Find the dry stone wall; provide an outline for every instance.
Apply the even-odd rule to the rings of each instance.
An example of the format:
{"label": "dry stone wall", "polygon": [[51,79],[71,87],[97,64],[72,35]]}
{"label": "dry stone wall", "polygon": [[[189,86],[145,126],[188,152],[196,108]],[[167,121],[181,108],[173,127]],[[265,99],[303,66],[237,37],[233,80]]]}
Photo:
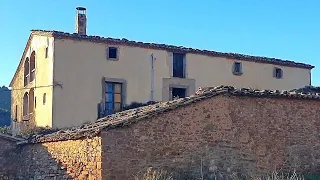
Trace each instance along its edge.
{"label": "dry stone wall", "polygon": [[320,113],[320,101],[305,100],[239,97],[218,96],[213,98],[201,101],[160,115],[153,118],[140,121],[127,127],[119,128],[102,132],[102,146],[103,176],[107,179],[132,179],[140,172],[146,172],[147,167],[170,169],[195,179],[204,176],[208,178],[218,177],[220,179],[241,178],[251,176],[257,176],[275,170],[296,170],[300,172],[320,172]]}
{"label": "dry stone wall", "polygon": [[15,165],[17,164],[12,163],[16,158],[16,153],[15,155],[16,149],[15,142],[4,138],[0,137],[0,180],[5,179],[13,179],[14,177],[15,171],[17,167]]}
{"label": "dry stone wall", "polygon": [[[15,179],[43,179],[47,180],[54,179],[79,179],[83,180],[88,179],[101,179],[101,141],[99,137],[91,138],[72,141],[66,141],[37,144],[31,144],[18,147],[15,153],[15,158],[7,161],[0,167],[9,167],[14,164],[15,170],[6,175],[6,178]],[[7,171],[2,168],[0,174]],[[5,179],[4,175],[1,179]]]}

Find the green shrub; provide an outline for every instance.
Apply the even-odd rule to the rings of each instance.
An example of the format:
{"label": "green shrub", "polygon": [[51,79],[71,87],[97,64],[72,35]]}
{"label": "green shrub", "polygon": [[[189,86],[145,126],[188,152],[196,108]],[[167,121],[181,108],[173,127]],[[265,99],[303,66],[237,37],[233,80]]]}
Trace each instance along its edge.
{"label": "green shrub", "polygon": [[0,127],[0,133],[7,134],[11,134],[11,130],[9,126],[3,126],[5,127]]}

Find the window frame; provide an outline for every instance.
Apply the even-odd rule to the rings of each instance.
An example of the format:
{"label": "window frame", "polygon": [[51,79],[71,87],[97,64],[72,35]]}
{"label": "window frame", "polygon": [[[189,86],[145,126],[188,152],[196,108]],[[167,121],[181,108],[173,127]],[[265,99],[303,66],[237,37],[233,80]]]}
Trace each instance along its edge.
{"label": "window frame", "polygon": [[[118,61],[119,59],[119,47],[117,46],[107,46],[106,49],[106,55],[108,60],[114,61]],[[110,49],[116,49],[116,58],[114,58],[110,57]]]}
{"label": "window frame", "polygon": [[170,94],[171,100],[175,99],[175,97],[173,95],[174,89],[182,89],[184,92],[184,96],[183,97],[179,97],[179,98],[183,98],[187,97],[187,91],[188,89],[184,87],[170,87]]}
{"label": "window frame", "polygon": [[[233,63],[232,69],[232,73],[235,75],[242,75],[243,73],[242,62],[236,61]],[[236,67],[238,63],[239,65],[239,71],[236,71]]]}
{"label": "window frame", "polygon": [[[179,78],[186,78],[186,53],[172,52],[172,77]],[[180,62],[174,57],[177,55],[181,55],[182,57],[182,62]],[[176,70],[174,69],[178,69],[179,66],[182,66],[182,76],[180,71],[180,73]],[[180,65],[177,65],[178,64]]]}
{"label": "window frame", "polygon": [[[105,98],[104,104],[104,114],[107,115],[113,114],[119,112],[123,109],[123,97],[124,99],[123,92],[124,84],[120,82],[109,81],[105,81],[105,90],[104,94]],[[115,88],[116,85],[120,85],[120,89],[117,93],[116,91]],[[116,95],[120,95],[120,101],[116,101]],[[108,84],[111,84],[112,86],[112,90],[110,91],[108,87]],[[119,109],[117,111],[115,107],[116,104],[120,105]],[[111,94],[112,97],[110,101],[108,97],[108,93],[109,94]],[[109,108],[110,106],[109,107],[110,103],[112,105],[112,109]]]}
{"label": "window frame", "polygon": [[[276,67],[274,67],[273,73],[273,77],[277,79],[283,79],[283,72],[282,68]],[[280,71],[280,75],[282,76],[278,77],[278,71]]]}
{"label": "window frame", "polygon": [[43,105],[47,105],[46,104],[47,97],[45,96],[47,96],[46,93],[43,93],[42,101]]}
{"label": "window frame", "polygon": [[48,45],[45,49],[45,59],[48,58]]}

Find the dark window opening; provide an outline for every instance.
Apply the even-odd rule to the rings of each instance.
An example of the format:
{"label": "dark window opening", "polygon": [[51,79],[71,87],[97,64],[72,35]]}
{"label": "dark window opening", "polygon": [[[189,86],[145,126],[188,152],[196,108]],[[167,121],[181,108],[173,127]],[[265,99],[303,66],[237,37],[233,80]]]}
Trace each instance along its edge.
{"label": "dark window opening", "polygon": [[282,69],[278,68],[275,68],[274,73],[274,77],[279,79],[283,77],[283,73]]}
{"label": "dark window opening", "polygon": [[44,93],[43,96],[43,105],[47,104],[46,103],[46,93]]}
{"label": "dark window opening", "polygon": [[106,82],[106,95],[105,100],[106,98],[105,107],[105,114],[108,115],[113,114],[117,112],[121,111],[123,105],[122,102],[122,84],[120,83],[110,82]]}
{"label": "dark window opening", "polygon": [[239,62],[235,62],[234,65],[233,73],[238,74],[242,73],[242,64]]}
{"label": "dark window opening", "polygon": [[173,77],[185,78],[185,54],[183,54],[173,53]]}
{"label": "dark window opening", "polygon": [[186,97],[186,89],[184,88],[172,88],[172,99],[178,98],[182,98]]}
{"label": "dark window opening", "polygon": [[111,59],[117,59],[117,57],[118,49],[115,47],[109,47],[108,50],[108,58]]}
{"label": "dark window opening", "polygon": [[45,58],[48,58],[48,47],[46,47],[45,50]]}
{"label": "dark window opening", "polygon": [[15,115],[14,120],[17,121],[18,119],[18,105],[15,105]]}

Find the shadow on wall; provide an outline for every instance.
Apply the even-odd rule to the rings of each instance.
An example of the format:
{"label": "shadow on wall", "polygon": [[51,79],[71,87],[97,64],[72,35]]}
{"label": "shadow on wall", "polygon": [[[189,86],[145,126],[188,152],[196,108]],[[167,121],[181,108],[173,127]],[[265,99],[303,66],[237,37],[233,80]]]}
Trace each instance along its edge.
{"label": "shadow on wall", "polygon": [[54,179],[72,179],[72,176],[69,175],[64,167],[59,164],[51,155],[48,151],[48,149],[40,144],[32,145],[28,145],[20,147],[15,145],[16,142],[5,140],[0,139],[1,143],[0,152],[0,179]]}
{"label": "shadow on wall", "polygon": [[0,179],[4,179],[4,177],[11,179],[73,179],[77,178],[80,179],[101,179],[101,161],[101,157],[100,138],[94,138],[90,139],[84,139],[72,141],[66,141],[37,144],[28,144],[15,147],[15,142],[10,142],[10,148],[3,149],[3,145],[0,149]]}

